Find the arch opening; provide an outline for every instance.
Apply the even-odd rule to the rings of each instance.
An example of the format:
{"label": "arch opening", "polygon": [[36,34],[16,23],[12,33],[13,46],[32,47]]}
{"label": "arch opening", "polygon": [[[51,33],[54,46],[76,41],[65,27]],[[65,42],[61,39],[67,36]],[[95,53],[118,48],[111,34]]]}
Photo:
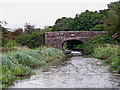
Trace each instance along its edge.
{"label": "arch opening", "polygon": [[80,40],[73,39],[75,40],[67,40],[62,43],[62,49],[65,50],[79,51],[82,51],[82,47],[84,43]]}

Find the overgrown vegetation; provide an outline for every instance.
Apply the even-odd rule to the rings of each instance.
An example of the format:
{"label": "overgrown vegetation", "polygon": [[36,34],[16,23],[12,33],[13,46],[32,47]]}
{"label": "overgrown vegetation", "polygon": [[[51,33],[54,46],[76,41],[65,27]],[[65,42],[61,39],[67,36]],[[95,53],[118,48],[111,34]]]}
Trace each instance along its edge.
{"label": "overgrown vegetation", "polygon": [[117,43],[114,39],[107,35],[104,35],[100,36],[96,36],[94,37],[90,40],[86,41],[83,45],[83,51],[82,49],[83,53],[83,54],[88,55],[89,55],[94,52],[95,48],[97,48],[99,46],[106,46],[104,45],[108,43],[111,44],[117,44]]}
{"label": "overgrown vegetation", "polygon": [[110,34],[108,35],[112,35],[111,36],[117,32],[118,32],[120,36],[120,1],[116,1],[118,2],[113,2],[109,4],[108,5],[109,10],[108,13],[108,18],[102,21],[104,21],[105,30]]}
{"label": "overgrown vegetation", "polygon": [[112,66],[110,67],[117,69],[120,74],[120,46],[107,44],[106,46],[101,46],[95,49],[93,53],[92,54],[93,57],[104,60],[104,62],[108,63]]}
{"label": "overgrown vegetation", "polygon": [[2,52],[6,53],[5,52],[13,51],[17,51],[18,50],[14,47],[17,46],[21,46],[17,43],[16,42],[15,40],[8,40],[5,44],[4,42],[4,46],[2,48]]}
{"label": "overgrown vegetation", "polygon": [[11,36],[10,32],[5,29],[5,28],[0,25],[0,32],[2,36],[2,44],[1,42],[2,46],[6,45],[4,44],[8,42],[9,39],[10,41],[10,36]]}
{"label": "overgrown vegetation", "polygon": [[40,28],[35,28],[35,26],[28,23],[25,24],[25,28],[24,33],[22,28],[19,28],[13,31],[12,32],[7,30],[7,29],[3,27],[1,23],[0,24],[0,33],[2,36],[2,51],[5,52],[12,51],[16,51],[14,47],[15,46],[20,46],[20,45],[24,46],[28,46],[30,48],[37,48],[41,46],[44,46],[45,36],[44,37],[45,33],[45,32],[49,32],[53,30],[52,29],[50,26],[46,26],[45,29],[41,30]]}
{"label": "overgrown vegetation", "polygon": [[32,75],[33,73],[33,69],[44,65],[49,62],[50,59],[50,62],[54,61],[56,59],[62,59],[63,55],[64,56],[60,50],[53,48],[46,48],[42,50],[39,50],[41,49],[35,50],[20,51],[13,53],[9,53],[3,54],[1,55],[2,59],[1,58],[2,62],[2,82],[3,86],[6,85],[4,86],[11,84],[12,84],[13,81],[19,77],[23,76]]}
{"label": "overgrown vegetation", "polygon": [[[65,41],[63,44],[63,49],[66,50],[72,50],[74,51],[79,50],[77,51],[81,50],[82,50],[83,42],[78,40],[67,40],[69,41]],[[81,48],[80,49],[80,47],[81,47]]]}
{"label": "overgrown vegetation", "polygon": [[24,46],[25,45],[26,45],[30,48],[36,48],[44,45],[45,37],[44,38],[44,33],[42,32],[35,32],[31,34],[25,34],[21,35],[17,40],[16,38],[16,42]]}
{"label": "overgrown vegetation", "polygon": [[95,28],[90,29],[90,31],[104,31],[104,25],[103,24],[99,24],[94,27]]}

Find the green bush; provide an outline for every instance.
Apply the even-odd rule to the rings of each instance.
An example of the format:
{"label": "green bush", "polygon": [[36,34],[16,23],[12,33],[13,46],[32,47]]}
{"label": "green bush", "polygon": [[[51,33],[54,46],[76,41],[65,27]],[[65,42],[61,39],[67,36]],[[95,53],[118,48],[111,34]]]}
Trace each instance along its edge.
{"label": "green bush", "polygon": [[31,34],[24,34],[19,37],[16,41],[18,43],[22,45],[26,45],[30,48],[36,48],[40,46],[44,45],[44,33],[42,32],[35,32]]}
{"label": "green bush", "polygon": [[118,59],[118,56],[113,54],[113,55],[110,56],[106,58],[104,58],[104,62],[107,63],[112,63],[112,60],[117,59]]}
{"label": "green bush", "polygon": [[41,64],[43,60],[44,63],[44,58],[43,57],[44,55],[41,50],[30,50],[25,52],[21,53],[23,54],[26,54],[31,56],[32,57],[37,59],[35,60],[39,60]]}
{"label": "green bush", "polygon": [[11,61],[8,55],[2,55],[1,61],[2,59],[1,63],[2,61],[2,83],[4,83],[13,82],[16,75],[27,75],[32,74],[32,72],[30,68],[21,66],[20,64],[16,64]]}
{"label": "green bush", "polygon": [[111,58],[114,58],[112,55],[118,56],[118,47],[115,45],[111,45],[107,44],[104,48],[104,46],[99,47],[94,50],[93,56],[96,58],[102,59],[106,59],[111,56]]}
{"label": "green bush", "polygon": [[90,40],[86,41],[83,45],[83,54],[88,55],[94,52],[94,49],[98,47],[99,46],[106,46],[104,45],[109,43],[110,44],[117,44],[117,43],[114,39],[109,36],[105,35],[101,35],[103,36],[96,36],[94,37]]}
{"label": "green bush", "polygon": [[3,73],[2,76],[2,84],[9,84],[14,81],[15,77],[15,76],[10,73]]}
{"label": "green bush", "polygon": [[18,53],[14,53],[16,54],[14,55],[16,59],[19,63],[19,64],[23,64],[21,65],[32,67],[33,66],[40,65],[40,61],[33,57],[24,53],[25,52],[16,52]]}
{"label": "green bush", "polygon": [[4,43],[4,46],[2,48],[2,52],[6,52],[16,50],[14,47],[15,46],[21,46],[17,43],[16,42],[15,40],[8,40],[8,42]]}
{"label": "green bush", "polygon": [[8,30],[7,32],[7,29],[0,25],[0,35],[2,36],[1,40],[2,38],[2,42],[1,45],[4,46],[6,42],[7,43],[10,39],[11,41],[11,34]]}
{"label": "green bush", "polygon": [[100,24],[99,24],[94,27],[95,28],[90,29],[90,31],[104,31],[104,25]]}
{"label": "green bush", "polygon": [[117,69],[118,66],[120,66],[120,57],[115,57],[114,59],[110,59],[112,60],[112,64],[111,65],[112,67]]}
{"label": "green bush", "polygon": [[2,77],[2,81],[3,85],[7,84],[11,84],[16,78],[16,77],[20,76],[24,76],[33,74],[32,68],[36,68],[37,65],[45,65],[47,62],[48,61],[52,62],[53,61],[56,59],[60,59],[64,56],[62,52],[60,50],[53,48],[44,48],[46,49],[38,50],[39,49],[35,50],[20,51],[13,53],[0,54],[2,65],[1,63],[2,67],[2,76],[0,78]]}
{"label": "green bush", "polygon": [[105,62],[110,64],[112,68],[118,69],[118,73],[119,71],[120,67],[119,69],[120,65],[120,54],[119,56],[120,52],[120,48],[119,50],[120,47],[116,45],[107,45],[104,47],[99,47],[94,50],[94,53],[92,53],[92,56],[99,59],[103,59],[104,61]]}
{"label": "green bush", "polygon": [[84,44],[81,44],[73,46],[74,51],[75,50],[82,51],[83,45]]}
{"label": "green bush", "polygon": [[56,58],[60,58],[61,59],[63,55],[63,54],[60,50],[53,48],[48,48],[44,50],[42,50],[44,55],[46,56],[44,57],[49,57],[47,56],[51,57],[49,56]]}
{"label": "green bush", "polygon": [[117,69],[119,74],[120,74],[120,67],[119,65]]}

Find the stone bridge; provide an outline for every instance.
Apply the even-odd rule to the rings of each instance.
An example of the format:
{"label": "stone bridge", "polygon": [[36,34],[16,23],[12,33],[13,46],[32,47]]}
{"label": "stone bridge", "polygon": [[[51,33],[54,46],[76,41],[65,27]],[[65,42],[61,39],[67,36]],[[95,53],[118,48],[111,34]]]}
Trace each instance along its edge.
{"label": "stone bridge", "polygon": [[68,40],[79,40],[83,42],[84,44],[85,41],[90,39],[94,36],[103,35],[107,33],[104,31],[57,31],[55,32],[46,32],[45,35],[45,44],[46,46],[50,46],[54,47],[58,49],[63,49],[63,43],[67,41]]}

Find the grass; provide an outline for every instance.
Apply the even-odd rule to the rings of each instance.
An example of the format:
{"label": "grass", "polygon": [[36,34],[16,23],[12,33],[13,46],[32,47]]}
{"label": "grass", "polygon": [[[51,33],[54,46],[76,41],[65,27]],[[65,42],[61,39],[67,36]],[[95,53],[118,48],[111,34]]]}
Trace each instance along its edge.
{"label": "grass", "polygon": [[104,60],[105,63],[109,63],[111,66],[113,68],[119,71],[117,72],[120,73],[120,46],[116,45],[112,45],[108,44],[106,46],[102,46],[95,49],[94,52],[93,54],[92,52],[92,56],[96,58]]}
{"label": "grass", "polygon": [[45,48],[41,50],[41,49],[32,50],[20,51],[19,51],[11,53],[7,53],[1,54],[2,66],[1,64],[2,70],[2,74],[0,78],[0,81],[1,79],[3,85],[1,86],[6,87],[7,87],[7,86],[12,84],[18,77],[29,76],[33,74],[34,74],[33,69],[39,67],[40,67],[44,65],[48,62],[50,61],[51,62],[55,60],[56,59],[62,59],[63,55],[64,56],[62,52],[60,50],[53,48]]}

